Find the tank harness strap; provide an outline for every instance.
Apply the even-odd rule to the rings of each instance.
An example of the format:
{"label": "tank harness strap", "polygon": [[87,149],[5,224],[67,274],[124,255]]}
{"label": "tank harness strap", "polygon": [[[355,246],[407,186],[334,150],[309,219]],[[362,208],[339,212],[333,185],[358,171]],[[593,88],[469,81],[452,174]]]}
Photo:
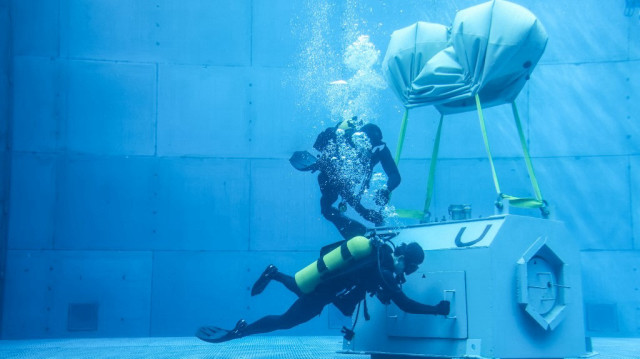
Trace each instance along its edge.
{"label": "tank harness strap", "polygon": [[321,274],[327,271],[328,269],[325,262],[323,258],[323,256],[321,256],[317,261],[317,268],[319,273]]}
{"label": "tank harness strap", "polygon": [[[368,309],[366,297],[366,291],[363,299],[359,302],[356,311],[356,315],[353,321],[352,325],[350,329],[345,326],[344,325],[341,331],[344,335],[344,338],[349,341],[352,340],[355,334],[354,330],[359,318],[360,310],[362,303],[363,305],[363,314],[366,321],[370,321],[370,315]],[[376,252],[375,256],[377,264],[378,270],[380,273],[380,267],[379,244],[374,246]],[[344,253],[344,249],[341,247],[341,253]]]}
{"label": "tank harness strap", "polygon": [[363,299],[364,306],[363,307],[363,314],[366,321],[369,321],[370,319],[370,315],[368,309],[366,297],[366,294],[365,297]]}
{"label": "tank harness strap", "polygon": [[344,261],[346,261],[350,260],[353,256],[349,249],[347,245],[347,242],[346,241],[340,246],[341,256]]}

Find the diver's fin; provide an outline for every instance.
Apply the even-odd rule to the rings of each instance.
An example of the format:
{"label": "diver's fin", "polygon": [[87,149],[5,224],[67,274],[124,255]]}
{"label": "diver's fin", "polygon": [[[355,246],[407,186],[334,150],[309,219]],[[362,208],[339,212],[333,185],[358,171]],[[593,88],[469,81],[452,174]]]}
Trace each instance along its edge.
{"label": "diver's fin", "polygon": [[218,327],[212,326],[204,326],[200,327],[196,333],[196,337],[204,341],[211,343],[216,343],[221,342],[224,337],[228,336],[230,331]]}
{"label": "diver's fin", "polygon": [[258,279],[253,286],[251,290],[251,297],[262,293],[273,277],[278,270],[275,266],[271,264],[266,268]]}
{"label": "diver's fin", "polygon": [[296,151],[289,160],[293,167],[300,171],[313,171],[317,169],[316,162],[317,164],[318,158],[313,155],[307,151]]}
{"label": "diver's fin", "polygon": [[242,319],[240,319],[232,330],[227,330],[212,326],[208,326],[200,327],[195,336],[204,341],[211,343],[219,343],[224,342],[235,339],[242,338],[244,335],[243,331],[248,325],[246,321]]}

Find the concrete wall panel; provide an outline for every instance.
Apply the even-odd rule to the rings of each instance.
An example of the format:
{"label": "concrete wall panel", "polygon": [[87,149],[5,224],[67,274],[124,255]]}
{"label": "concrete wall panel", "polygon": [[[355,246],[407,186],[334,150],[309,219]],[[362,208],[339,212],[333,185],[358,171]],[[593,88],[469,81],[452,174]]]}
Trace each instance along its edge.
{"label": "concrete wall panel", "polygon": [[9,251],[7,255],[7,269],[5,277],[5,293],[3,311],[3,339],[10,338],[20,339],[31,338],[41,338],[55,335],[57,328],[52,312],[61,312],[61,305],[54,302],[54,295],[53,288],[55,281],[52,268],[58,264],[54,259],[53,253],[49,251]]}
{"label": "concrete wall panel", "polygon": [[638,15],[640,11],[639,9],[635,9],[635,16],[628,17],[626,20],[629,24],[629,60],[635,61],[640,60],[640,23]]}
{"label": "concrete wall panel", "polygon": [[9,111],[9,104],[11,96],[10,88],[11,66],[12,59],[11,54],[11,42],[10,11],[7,3],[0,3],[0,31],[3,35],[0,38],[0,109],[4,109],[0,113],[0,149],[7,149],[7,140],[9,135],[8,131]]}
{"label": "concrete wall panel", "polygon": [[543,25],[549,35],[549,40],[545,54],[541,60],[542,63],[575,63],[605,61],[618,61],[627,59],[628,20],[624,15],[624,7],[620,6],[602,6],[601,2],[594,0],[583,1],[574,0],[555,2],[517,1],[536,15]]}
{"label": "concrete wall panel", "polygon": [[[485,217],[498,213],[495,204],[497,194],[492,176],[490,162],[486,159],[469,159],[467,160],[452,160],[442,161],[436,171],[436,181],[434,209],[441,219],[444,215],[449,220],[448,206],[452,204],[470,204],[472,208],[472,218]],[[530,198],[534,196],[523,159],[496,159],[494,161],[500,186],[503,193],[517,197]],[[523,212],[530,216],[539,216],[540,212],[536,210],[528,210]],[[504,213],[522,214],[522,212],[513,207]],[[507,205],[506,201],[502,202]]]}
{"label": "concrete wall panel", "polygon": [[[602,252],[592,252],[588,251],[582,253],[583,281],[584,299],[587,310],[586,315],[588,324],[592,319],[591,318],[598,315],[598,311],[594,305],[604,308],[610,307],[616,317],[602,319],[610,325],[602,326],[594,325],[590,334],[596,336],[622,336],[637,335],[640,325],[639,318],[633,314],[640,310],[640,281],[638,276],[640,256],[637,252],[616,252],[612,251]],[[607,327],[609,331],[592,330]]]}
{"label": "concrete wall panel", "polygon": [[[39,57],[15,57],[13,67],[13,117],[21,120],[12,122],[13,132],[13,150],[26,151],[51,152],[57,149],[60,136],[61,123],[62,119],[60,115],[61,107],[61,64],[56,60]],[[35,82],[39,86],[32,86]]]}
{"label": "concrete wall panel", "polygon": [[305,111],[298,104],[300,100],[299,93],[299,85],[295,80],[293,71],[279,68],[262,68],[253,72],[251,76],[251,98],[249,107],[251,114],[250,132],[251,152],[255,157],[270,158],[289,158],[295,150],[306,150],[313,151],[312,146],[318,133],[324,130],[327,118],[316,118],[310,113]]}
{"label": "concrete wall panel", "polygon": [[156,109],[156,66],[152,65],[73,61],[68,63],[68,123],[67,127],[68,147],[71,151],[98,154],[121,155],[153,155],[155,151]]}
{"label": "concrete wall panel", "polygon": [[9,1],[11,5],[11,15],[13,24],[20,24],[12,27],[13,56],[28,55],[48,57],[59,56],[59,30],[60,26],[59,15],[60,0],[49,1],[28,0],[24,1]]}
{"label": "concrete wall panel", "polygon": [[[67,335],[100,337],[123,336],[149,336],[151,284],[152,264],[150,252],[73,252],[60,252],[58,256],[60,263],[56,280],[58,289],[55,299],[58,303],[62,303],[64,310],[69,304],[84,303],[97,303],[98,307],[97,329],[95,333],[71,333]],[[64,324],[67,313],[63,311],[59,321]]]}
{"label": "concrete wall panel", "polygon": [[158,100],[158,155],[202,155],[228,157],[242,157],[248,155],[250,141],[249,132],[250,120],[247,111],[250,83],[246,68],[237,68],[174,66],[160,66],[159,71]]}
{"label": "concrete wall panel", "polygon": [[238,1],[228,0],[214,2],[203,0],[184,2],[178,2],[170,0],[160,0],[153,5],[158,8],[159,16],[156,23],[158,34],[157,44],[161,62],[187,64],[233,66],[246,66],[251,64],[251,43],[252,39],[251,18],[251,1],[245,0]]}
{"label": "concrete wall panel", "polygon": [[135,250],[153,248],[157,234],[153,232],[158,220],[154,190],[157,180],[157,163],[155,159],[130,157],[130,158],[117,157],[109,158],[73,157],[62,164],[57,190],[59,198],[56,210],[56,220],[55,249],[90,249]]}
{"label": "concrete wall panel", "polygon": [[[433,143],[440,116],[436,110],[432,107],[422,107],[409,110],[405,136],[401,158],[401,163],[406,159],[419,159],[430,158],[432,153]],[[399,100],[395,98],[390,89],[386,89],[383,97],[387,103],[383,108],[380,118],[376,123],[381,129],[383,133],[383,139],[387,144],[393,155],[395,156],[398,144],[404,112],[404,108]]]}
{"label": "concrete wall panel", "polygon": [[[488,159],[468,159],[452,160],[447,159],[438,161],[436,166],[434,190],[430,208],[432,216],[431,221],[444,219],[451,220],[448,209],[451,204],[467,204],[472,206],[472,218],[485,217],[496,214],[495,203],[497,196],[492,177],[490,165]],[[430,162],[419,160],[407,160],[401,164],[401,170],[403,181],[400,186],[394,193],[391,203],[399,209],[423,210],[427,192],[428,174]],[[501,189],[504,193],[519,197],[534,197],[531,185],[523,159],[496,159],[495,164]],[[512,207],[508,213],[536,216],[541,215],[538,210],[523,210]],[[544,195],[545,184],[541,183],[542,190]]]}
{"label": "concrete wall panel", "polygon": [[181,3],[166,0],[133,5],[126,1],[86,2],[73,0],[64,2],[61,12],[62,23],[61,30],[61,52],[72,58],[139,61],[150,62],[219,65],[249,65],[251,60],[250,44],[251,38],[251,10],[249,1],[234,2],[230,1],[212,3],[204,1]]}
{"label": "concrete wall panel", "polygon": [[9,209],[9,228],[8,249],[52,249],[55,224],[56,190],[56,160],[52,155],[34,154],[14,154],[12,159],[11,180],[11,189]]}
{"label": "concrete wall panel", "polygon": [[159,161],[157,176],[158,185],[153,188],[153,195],[157,200],[157,212],[154,218],[153,241],[146,244],[158,249],[195,250],[213,249],[218,250],[246,250],[249,246],[250,225],[249,220],[250,196],[250,184],[248,180],[250,173],[249,160],[229,160],[197,158],[166,158]]}
{"label": "concrete wall panel", "polygon": [[65,0],[61,2],[60,16],[61,20],[60,31],[61,54],[71,58],[80,59],[120,60],[137,61],[150,61],[157,58],[158,48],[158,20],[160,16],[160,10],[155,2],[132,3],[120,0],[114,1],[91,1]]}
{"label": "concrete wall panel", "polygon": [[484,1],[447,2],[437,1],[428,1],[410,0],[402,3],[398,2],[364,2],[348,1],[345,5],[345,11],[354,21],[346,22],[345,26],[352,32],[358,31],[364,34],[371,34],[376,43],[380,43],[383,57],[387,46],[389,35],[395,30],[406,27],[419,21],[435,23],[450,26],[458,10],[462,8],[475,5]]}
{"label": "concrete wall panel", "polygon": [[628,160],[624,157],[589,157],[585,158],[545,159],[536,160],[538,177],[545,197],[549,202],[553,218],[564,221],[570,233],[574,235],[582,249],[622,250],[631,249],[633,245],[631,224],[629,175]]}
{"label": "concrete wall panel", "polygon": [[298,59],[300,46],[299,39],[292,25],[296,19],[300,19],[301,12],[304,7],[302,2],[294,2],[283,0],[274,1],[268,0],[252,1],[252,28],[261,30],[252,33],[252,60],[254,65],[259,66],[265,66],[284,67],[292,65],[296,63]]}
{"label": "concrete wall panel", "polygon": [[[157,252],[154,259],[151,335],[162,336],[188,335],[203,325],[212,325],[224,328],[232,328],[240,317],[252,322],[265,315],[282,313],[296,300],[295,295],[287,291],[280,283],[272,282],[263,293],[255,297],[250,296],[251,287],[267,265],[273,263],[283,272],[292,275],[297,271],[316,259],[316,253],[298,252],[232,252]],[[321,316],[292,330],[275,332],[276,335],[292,335],[308,333],[330,334],[327,330],[327,309]]]}
{"label": "concrete wall panel", "polygon": [[628,62],[609,62],[592,64],[540,66],[532,78],[530,96],[530,121],[531,153],[536,156],[624,155],[638,151],[639,127],[629,122],[631,97],[629,81],[629,74],[633,72],[633,64]]}
{"label": "concrete wall panel", "polygon": [[[84,337],[135,336],[148,335],[151,271],[151,257],[149,253],[96,252],[8,251],[7,291],[13,294],[6,299],[5,306],[4,334],[8,338],[36,338],[69,336]],[[73,320],[69,313],[69,305],[87,303],[97,304],[97,319],[94,330],[69,331],[69,320]]]}
{"label": "concrete wall panel", "polygon": [[[497,195],[492,177],[490,165],[488,159],[470,159],[450,160],[446,159],[438,161],[436,168],[436,175],[433,194],[430,209],[432,216],[430,221],[446,219],[450,221],[449,206],[453,204],[467,204],[472,206],[472,218],[485,217],[497,214],[495,206]],[[403,181],[399,188],[393,193],[392,204],[399,209],[423,210],[426,199],[429,161],[419,161],[407,160],[402,165]],[[502,192],[513,196],[527,198],[535,197],[523,159],[497,159],[495,162],[497,174]],[[511,213],[538,217],[541,213],[536,209],[521,209],[512,207],[502,213]],[[544,196],[545,183],[539,183]]]}
{"label": "concrete wall panel", "polygon": [[304,172],[298,172],[285,160],[253,160],[251,174],[252,199],[251,212],[251,238],[250,249],[255,250],[315,250],[325,245],[341,240],[342,238],[332,224],[322,217],[319,204],[320,192],[317,182],[317,173]]}
{"label": "concrete wall panel", "polygon": [[[0,208],[7,208],[4,213],[5,217],[8,213],[8,206],[4,207],[5,203],[9,203],[9,197],[10,195],[8,190],[11,179],[6,174],[10,172],[4,169],[9,169],[10,159],[10,153],[6,151],[0,151],[0,166],[3,170],[3,176],[0,176],[0,185],[2,189],[0,192]],[[7,223],[0,221],[0,230],[6,229]],[[6,235],[7,231],[3,232]],[[2,238],[6,240],[6,237]]]}
{"label": "concrete wall panel", "polygon": [[[483,158],[487,157],[483,136],[477,111],[473,110],[465,113],[445,116],[442,131],[440,158],[471,158],[478,157]],[[515,124],[510,105],[503,105],[482,110],[492,155],[497,157],[502,156],[523,156],[517,130]],[[520,114],[526,132],[527,120],[526,111]],[[432,131],[432,136],[436,136],[437,124]]]}
{"label": "concrete wall panel", "polygon": [[625,92],[624,95],[628,102],[629,106],[628,111],[624,120],[621,124],[626,132],[625,139],[631,144],[629,154],[634,155],[640,155],[640,124],[640,101],[640,72],[632,70],[640,66],[640,61],[628,61],[629,69],[625,78],[629,86],[628,92]]}
{"label": "concrete wall panel", "polygon": [[633,247],[636,251],[640,249],[640,188],[635,184],[640,183],[640,156],[635,156],[630,158],[630,188],[631,194],[630,194],[632,221],[633,234],[634,243]]}

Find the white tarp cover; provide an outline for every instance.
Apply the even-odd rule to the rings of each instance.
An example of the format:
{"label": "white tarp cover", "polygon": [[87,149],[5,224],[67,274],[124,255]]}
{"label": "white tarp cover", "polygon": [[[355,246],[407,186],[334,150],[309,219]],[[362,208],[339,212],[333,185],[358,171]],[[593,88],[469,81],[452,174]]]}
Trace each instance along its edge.
{"label": "white tarp cover", "polygon": [[385,78],[396,94],[403,102],[408,107],[421,105],[428,100],[428,93],[423,100],[423,94],[417,91],[412,90],[413,83],[429,60],[440,51],[448,46],[449,38],[447,27],[443,25],[423,22],[418,22],[410,26],[393,32],[382,66]]}
{"label": "white tarp cover", "polygon": [[393,32],[383,63],[383,71],[388,82],[405,106],[409,108],[426,105],[435,105],[442,114],[461,112],[475,109],[475,95],[479,94],[485,108],[513,101],[521,90],[544,52],[548,38],[543,26],[530,11],[519,5],[502,0],[495,0],[459,11],[454,19],[450,36],[443,25],[420,22]]}

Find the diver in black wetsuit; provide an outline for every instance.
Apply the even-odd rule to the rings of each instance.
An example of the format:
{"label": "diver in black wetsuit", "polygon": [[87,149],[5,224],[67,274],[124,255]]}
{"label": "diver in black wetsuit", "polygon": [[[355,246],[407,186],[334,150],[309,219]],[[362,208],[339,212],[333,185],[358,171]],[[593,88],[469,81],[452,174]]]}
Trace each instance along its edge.
{"label": "diver in black wetsuit", "polygon": [[[321,152],[316,169],[320,170],[318,181],[322,195],[320,202],[322,215],[334,224],[343,237],[348,239],[358,235],[365,235],[366,227],[360,223],[343,215],[339,209],[333,206],[339,196],[364,218],[378,226],[383,224],[384,218],[380,211],[365,208],[361,203],[361,197],[364,189],[368,187],[375,166],[380,163],[387,177],[386,188],[380,189],[375,195],[375,201],[378,206],[384,206],[389,202],[391,192],[400,184],[401,179],[400,174],[390,151],[382,139],[382,133],[379,127],[373,124],[366,124],[356,131],[354,126],[349,120],[333,128],[328,128],[317,137],[314,148]],[[345,165],[344,156],[349,166],[356,167],[354,173],[345,173]],[[354,137],[362,133],[366,134],[367,142],[359,141],[354,141]],[[338,142],[338,131],[342,131],[344,146],[341,148]],[[350,148],[355,155],[350,156],[343,153],[345,148]]]}
{"label": "diver in black wetsuit", "polygon": [[282,273],[273,265],[268,266],[252,288],[252,296],[262,292],[271,280],[279,281],[299,297],[284,314],[266,316],[249,325],[243,320],[238,321],[235,327],[229,331],[214,327],[201,327],[195,336],[207,342],[218,343],[256,334],[291,328],[308,321],[319,314],[325,306],[332,303],[346,316],[352,316],[358,303],[365,298],[366,293],[375,294],[382,303],[389,304],[391,300],[402,310],[409,313],[418,314],[449,315],[450,302],[442,301],[434,306],[422,304],[411,299],[405,295],[400,286],[404,281],[404,275],[413,273],[424,260],[424,252],[417,243],[403,244],[393,250],[388,245],[376,243],[372,252],[365,258],[358,260],[339,272],[324,278],[322,283],[309,293],[305,294],[299,288],[294,277]]}

